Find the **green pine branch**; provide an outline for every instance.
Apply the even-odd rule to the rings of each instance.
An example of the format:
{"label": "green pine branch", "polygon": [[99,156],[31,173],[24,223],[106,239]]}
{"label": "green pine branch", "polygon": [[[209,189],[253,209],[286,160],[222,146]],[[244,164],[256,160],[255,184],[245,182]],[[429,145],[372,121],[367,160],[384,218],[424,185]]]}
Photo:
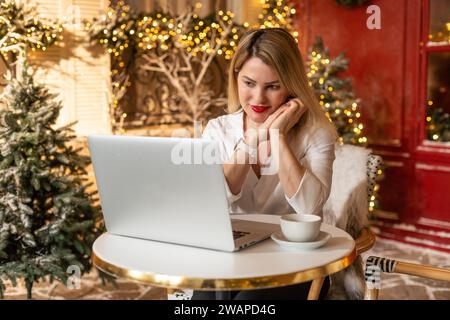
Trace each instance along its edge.
{"label": "green pine branch", "polygon": [[360,99],[356,98],[353,92],[352,83],[351,79],[343,79],[340,74],[348,69],[349,63],[343,52],[331,60],[329,49],[325,47],[322,39],[318,36],[308,56],[308,76],[311,85],[322,106],[325,113],[335,126],[342,142],[351,144],[364,146],[367,141],[362,134],[363,126],[359,119],[361,115],[359,111],[359,107]]}
{"label": "green pine branch", "polygon": [[33,283],[47,277],[66,283],[67,278],[66,269],[72,265],[80,267],[81,274],[91,269],[90,255],[93,242],[101,233],[103,228],[99,206],[92,204],[96,201],[95,193],[87,193],[86,189],[89,185],[85,183],[86,166],[90,163],[89,157],[79,154],[80,149],[70,145],[75,136],[69,125],[59,128],[54,127],[62,105],[55,96],[42,86],[34,82],[33,76],[25,66],[21,80],[10,78],[3,97],[6,107],[0,111],[0,222],[0,297],[5,289],[4,281],[9,280],[14,286],[19,278],[24,280],[28,291],[28,297],[31,298]]}

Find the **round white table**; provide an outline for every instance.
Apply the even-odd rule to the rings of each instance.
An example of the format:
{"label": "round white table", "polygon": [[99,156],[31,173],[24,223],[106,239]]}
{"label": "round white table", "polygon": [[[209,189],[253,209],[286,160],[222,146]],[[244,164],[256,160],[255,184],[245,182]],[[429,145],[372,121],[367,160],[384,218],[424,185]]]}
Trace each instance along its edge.
{"label": "round white table", "polygon": [[[168,288],[173,288],[203,290],[243,290],[290,285],[313,280],[320,280],[319,291],[324,277],[337,272],[352,264],[356,257],[355,242],[349,234],[342,230],[330,225],[322,224],[321,230],[329,233],[333,236],[324,246],[312,250],[302,251],[281,247],[270,238],[240,251],[231,253],[126,237],[105,233],[96,240],[93,246],[93,264],[102,271],[118,277],[122,277]],[[279,215],[250,214],[248,215],[232,215],[237,218],[272,223],[279,223]]]}

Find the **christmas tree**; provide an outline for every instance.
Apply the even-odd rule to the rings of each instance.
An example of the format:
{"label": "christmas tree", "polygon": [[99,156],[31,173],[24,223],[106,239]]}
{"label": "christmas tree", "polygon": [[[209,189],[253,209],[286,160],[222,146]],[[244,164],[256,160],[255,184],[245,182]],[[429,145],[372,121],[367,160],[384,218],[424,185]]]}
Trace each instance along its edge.
{"label": "christmas tree", "polygon": [[440,142],[450,142],[450,114],[444,111],[444,109],[440,107],[435,107],[432,100],[429,100],[427,104],[428,104],[426,111],[426,131],[427,139]]}
{"label": "christmas tree", "polygon": [[353,7],[360,6],[366,3],[369,0],[336,0],[337,3],[348,7]]}
{"label": "christmas tree", "polygon": [[261,28],[277,28],[281,27],[292,33],[295,38],[298,36],[298,32],[292,30],[293,22],[293,18],[296,12],[295,8],[292,7],[291,1],[281,0],[263,0],[262,7],[262,12],[258,16],[258,23]]}
{"label": "christmas tree", "polygon": [[358,103],[361,101],[355,97],[352,91],[351,79],[343,79],[339,78],[339,74],[348,69],[348,61],[342,53],[334,59],[330,59],[329,50],[325,48],[321,38],[317,37],[316,41],[311,51],[308,56],[308,77],[313,88],[327,116],[334,124],[338,132],[341,143],[346,143],[356,145],[365,145],[368,139],[362,135],[363,126],[359,121],[360,115]]}
{"label": "christmas tree", "polygon": [[89,270],[91,266],[91,249],[93,242],[102,230],[100,211],[98,206],[93,206],[94,194],[85,190],[91,185],[86,183],[86,167],[89,163],[89,157],[80,155],[80,149],[71,145],[75,136],[70,124],[57,129],[53,128],[62,106],[44,87],[34,83],[33,77],[25,67],[19,80],[9,77],[2,102],[4,106],[0,110],[0,296],[5,289],[4,280],[10,280],[15,286],[17,279],[23,279],[30,299],[33,283],[48,277],[51,282],[55,279],[64,283],[68,280],[67,270],[79,269],[80,275]]}
{"label": "christmas tree", "polygon": [[50,21],[38,16],[36,7],[28,5],[17,3],[13,0],[9,0],[0,2],[0,56],[4,61],[8,68],[11,62],[15,59],[18,53],[25,48],[30,49],[33,51],[38,50],[44,51],[52,45],[56,44],[63,39],[62,33],[63,29],[61,24],[54,20]]}

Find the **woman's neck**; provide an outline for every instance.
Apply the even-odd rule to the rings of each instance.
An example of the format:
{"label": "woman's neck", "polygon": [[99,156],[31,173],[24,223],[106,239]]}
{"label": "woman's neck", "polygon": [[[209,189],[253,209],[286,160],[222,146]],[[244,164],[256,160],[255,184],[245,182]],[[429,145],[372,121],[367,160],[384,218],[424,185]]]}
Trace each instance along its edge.
{"label": "woman's neck", "polygon": [[244,132],[248,129],[258,129],[258,128],[261,124],[262,123],[257,123],[252,121],[246,114],[244,111],[244,119],[243,123],[244,127]]}

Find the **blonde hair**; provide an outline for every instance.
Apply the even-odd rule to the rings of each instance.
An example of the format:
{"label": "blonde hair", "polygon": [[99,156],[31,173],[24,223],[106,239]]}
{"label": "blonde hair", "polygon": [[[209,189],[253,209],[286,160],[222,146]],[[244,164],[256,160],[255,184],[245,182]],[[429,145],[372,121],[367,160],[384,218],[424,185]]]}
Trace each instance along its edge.
{"label": "blonde hair", "polygon": [[336,132],[335,128],[330,122],[324,113],[308,81],[302,57],[295,40],[288,32],[280,28],[272,28],[268,29],[259,29],[247,31],[243,36],[237,48],[229,68],[228,93],[228,112],[233,113],[241,108],[239,100],[237,78],[239,72],[246,61],[252,57],[257,57],[276,71],[278,78],[284,88],[288,89],[289,95],[300,99],[308,109],[301,119],[297,126],[303,123],[314,125],[318,124],[332,131]]}

